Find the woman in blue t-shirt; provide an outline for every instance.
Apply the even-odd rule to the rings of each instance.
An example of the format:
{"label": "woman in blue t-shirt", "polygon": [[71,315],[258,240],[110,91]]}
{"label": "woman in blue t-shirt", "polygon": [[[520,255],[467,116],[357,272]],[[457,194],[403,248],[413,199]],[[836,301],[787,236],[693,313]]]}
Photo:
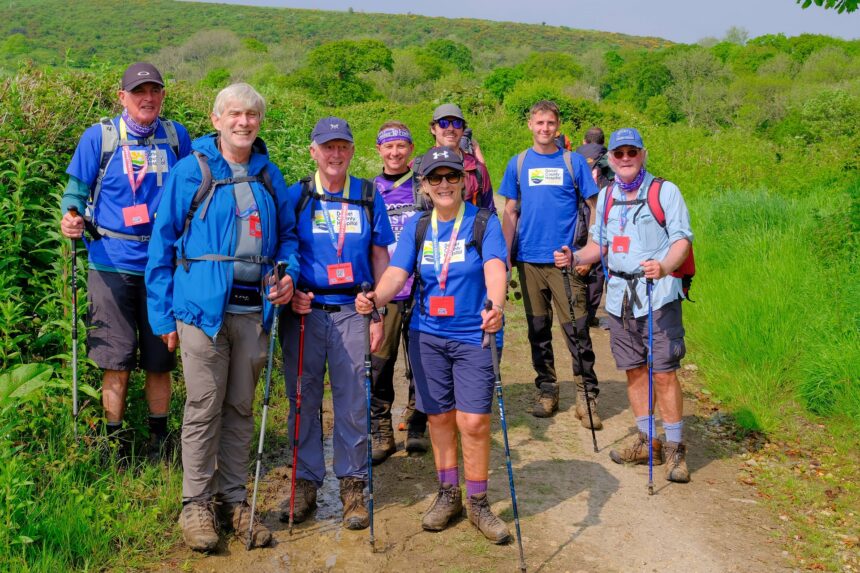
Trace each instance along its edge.
{"label": "woman in blue t-shirt", "polygon": [[[469,519],[493,543],[505,543],[511,538],[507,527],[491,510],[486,496],[490,440],[490,418],[494,380],[491,352],[481,345],[484,333],[495,333],[495,343],[501,347],[501,330],[506,287],[506,247],[497,216],[489,216],[479,251],[473,240],[478,208],[464,201],[464,170],[462,158],[451,147],[435,147],[425,154],[420,163],[421,189],[433,200],[433,211],[409,220],[402,232],[390,265],[380,279],[374,292],[356,297],[356,310],[369,315],[374,305],[383,306],[396,295],[416,270],[415,301],[411,318],[408,350],[416,385],[416,408],[428,415],[435,464],[440,483],[438,495],[424,516],[421,526],[430,531],[440,531],[463,510],[458,471],[458,434],[462,443]],[[493,302],[492,310],[483,310],[487,298]]]}

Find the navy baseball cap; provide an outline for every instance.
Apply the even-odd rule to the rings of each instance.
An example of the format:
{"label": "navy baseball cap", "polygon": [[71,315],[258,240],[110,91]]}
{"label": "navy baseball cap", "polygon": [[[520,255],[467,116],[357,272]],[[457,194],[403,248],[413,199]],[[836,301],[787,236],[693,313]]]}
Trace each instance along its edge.
{"label": "navy baseball cap", "polygon": [[161,74],[155,66],[149,63],[143,62],[138,62],[129,66],[123,74],[121,87],[123,91],[131,91],[136,87],[145,83],[154,83],[163,87],[164,83]]}
{"label": "navy baseball cap", "polygon": [[354,141],[350,126],[346,120],[333,116],[329,116],[318,121],[312,132],[311,138],[314,143],[321,144],[338,139],[354,143]]}
{"label": "navy baseball cap", "polygon": [[644,149],[644,145],[640,133],[634,128],[622,128],[612,133],[610,139],[608,150],[610,151],[622,146],[631,146]]}
{"label": "navy baseball cap", "polygon": [[445,146],[439,146],[431,149],[423,155],[420,162],[419,173],[422,177],[427,175],[437,168],[442,167],[448,167],[459,172],[464,172],[463,160],[453,148]]}

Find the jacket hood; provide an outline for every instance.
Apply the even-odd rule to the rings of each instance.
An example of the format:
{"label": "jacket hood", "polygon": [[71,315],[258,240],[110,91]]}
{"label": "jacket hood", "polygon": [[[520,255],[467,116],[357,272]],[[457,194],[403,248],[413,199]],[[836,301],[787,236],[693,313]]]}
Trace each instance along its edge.
{"label": "jacket hood", "polygon": [[[195,139],[192,143],[192,150],[201,154],[207,157],[211,169],[215,170],[217,165],[223,164],[223,168],[229,171],[229,167],[218,148],[219,133],[211,133]],[[262,167],[267,164],[269,159],[266,144],[261,138],[257,137],[252,146],[252,152],[249,161],[249,166],[248,171],[249,175],[253,175],[259,172]]]}

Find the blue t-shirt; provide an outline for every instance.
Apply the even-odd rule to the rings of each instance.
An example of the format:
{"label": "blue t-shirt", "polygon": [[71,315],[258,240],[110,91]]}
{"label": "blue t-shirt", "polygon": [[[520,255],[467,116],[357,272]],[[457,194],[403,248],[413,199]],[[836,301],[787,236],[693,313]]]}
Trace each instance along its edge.
{"label": "blue t-shirt", "polygon": [[[313,292],[315,301],[323,304],[344,305],[354,303],[356,286],[364,282],[375,283],[370,263],[371,246],[386,247],[395,241],[391,228],[384,201],[380,193],[375,193],[372,228],[368,224],[365,206],[355,204],[348,204],[346,231],[341,260],[338,262],[336,245],[340,228],[341,202],[329,201],[324,203],[333,224],[334,245],[328,230],[326,211],[318,195],[310,200],[297,218],[297,227],[301,265],[299,288]],[[329,285],[328,266],[340,263],[352,263],[353,281],[345,284]],[[362,179],[349,176],[349,199],[360,200],[362,193]],[[288,194],[292,203],[298,205],[300,201],[302,185],[300,181],[289,188]],[[344,294],[322,294],[324,290],[331,289],[343,290]]]}
{"label": "blue t-shirt", "polygon": [[[570,159],[575,174],[570,173],[564,161],[562,149],[550,154],[540,154],[529,147],[524,160],[521,174],[520,187],[522,191],[521,211],[518,219],[517,261],[533,263],[554,263],[553,252],[563,246],[572,244],[577,216],[578,202],[573,178],[574,174],[580,192],[585,200],[599,193],[586,161],[580,154],[573,152]],[[517,155],[507,165],[499,192],[504,197],[515,200],[520,196],[517,187]]]}
{"label": "blue t-shirt", "polygon": [[[465,248],[472,240],[474,223],[478,208],[467,202],[449,267],[445,292],[440,289],[434,266],[432,225],[428,225],[422,248],[421,283],[417,289],[415,308],[410,324],[411,329],[470,344],[480,345],[483,337],[481,313],[487,296],[483,267],[484,263],[492,259],[507,260],[507,251],[499,220],[496,216],[490,216],[483,240],[482,259],[474,247]],[[416,228],[420,217],[416,216],[407,221],[390,264],[413,274],[417,255],[415,239]],[[431,296],[454,296],[454,316],[440,317],[429,315]],[[443,258],[455,221],[438,222],[439,236],[439,247]],[[497,345],[502,346],[502,331],[497,334]]]}
{"label": "blue t-shirt", "polygon": [[[177,162],[191,152],[191,142],[187,130],[180,124],[174,122],[179,142],[179,157],[175,155],[169,144],[163,143],[151,148],[147,146],[129,146],[133,172],[135,176],[143,169],[147,169],[147,174],[134,194],[127,175],[122,150],[119,145],[108,162],[97,203],[94,207],[93,219],[99,226],[119,233],[135,235],[150,235],[153,229],[154,217],[160,201],[164,183]],[[104,236],[99,240],[88,242],[89,259],[96,267],[126,271],[143,274],[146,266],[148,243]],[[98,177],[102,151],[101,126],[96,124],[85,131],[66,170],[67,174],[83,182],[93,191]],[[150,222],[127,227],[122,210],[135,205],[146,205]],[[154,139],[166,139],[166,132],[162,121],[156,131]],[[161,186],[158,185],[157,169],[160,164],[161,173]],[[113,123],[119,134],[119,118],[113,118]]]}

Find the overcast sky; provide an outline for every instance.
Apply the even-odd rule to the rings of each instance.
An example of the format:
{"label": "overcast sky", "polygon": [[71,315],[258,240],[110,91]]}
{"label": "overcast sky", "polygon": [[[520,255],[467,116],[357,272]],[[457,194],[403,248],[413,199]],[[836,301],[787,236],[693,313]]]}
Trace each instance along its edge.
{"label": "overcast sky", "polygon": [[842,14],[812,6],[804,11],[794,0],[546,0],[537,2],[498,0],[437,0],[431,1],[351,0],[217,0],[225,3],[333,10],[345,10],[350,7],[364,12],[407,13],[456,18],[476,18],[529,23],[540,23],[647,36],[656,36],[679,42],[692,43],[706,36],[722,37],[731,25],[746,28],[752,37],[770,33],[793,35],[804,33],[819,33],[851,39],[860,38],[860,10],[851,14]]}

